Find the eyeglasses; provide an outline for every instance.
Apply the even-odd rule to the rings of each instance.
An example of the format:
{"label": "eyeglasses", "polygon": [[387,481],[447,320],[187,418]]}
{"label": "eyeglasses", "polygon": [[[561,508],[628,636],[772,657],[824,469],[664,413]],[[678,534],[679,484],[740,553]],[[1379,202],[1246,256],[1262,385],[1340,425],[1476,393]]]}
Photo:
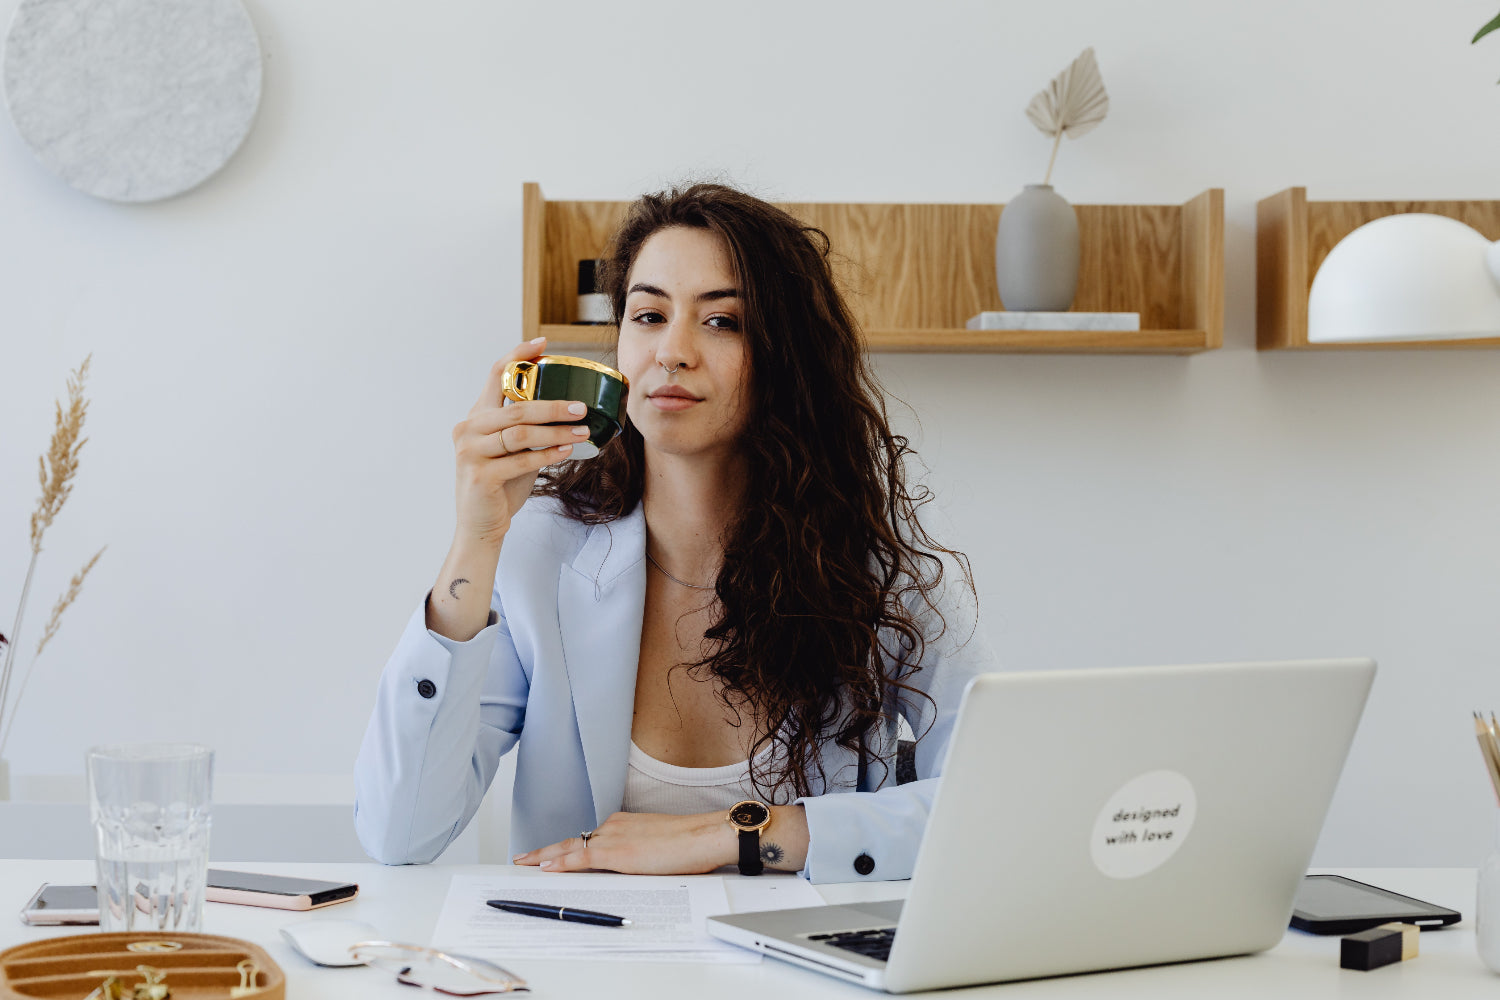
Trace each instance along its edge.
{"label": "eyeglasses", "polygon": [[400,983],[455,996],[473,996],[497,993],[529,991],[529,987],[524,980],[498,965],[473,956],[451,955],[431,948],[381,941],[368,941],[351,945],[349,949],[352,958],[373,967],[393,972]]}

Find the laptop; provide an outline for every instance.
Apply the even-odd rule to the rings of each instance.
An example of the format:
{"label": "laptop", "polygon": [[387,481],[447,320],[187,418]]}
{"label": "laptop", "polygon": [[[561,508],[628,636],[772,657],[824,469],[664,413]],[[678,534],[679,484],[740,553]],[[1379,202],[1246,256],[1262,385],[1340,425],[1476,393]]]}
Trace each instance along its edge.
{"label": "laptop", "polygon": [[721,939],[818,971],[893,993],[989,983],[1252,953],[1275,946],[1285,930],[1375,673],[1374,661],[1358,659],[986,674],[969,682],[904,904],[900,901],[726,915],[708,919],[708,931]]}

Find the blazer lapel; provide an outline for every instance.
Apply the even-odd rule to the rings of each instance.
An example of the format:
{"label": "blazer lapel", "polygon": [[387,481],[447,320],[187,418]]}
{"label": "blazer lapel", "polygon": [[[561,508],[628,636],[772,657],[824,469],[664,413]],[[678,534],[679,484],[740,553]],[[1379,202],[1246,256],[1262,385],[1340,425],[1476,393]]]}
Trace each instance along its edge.
{"label": "blazer lapel", "polygon": [[591,526],[583,546],[560,574],[558,598],[559,620],[564,659],[595,809],[595,826],[620,809],[623,799],[644,606],[645,582],[645,521],[641,506],[619,521]]}

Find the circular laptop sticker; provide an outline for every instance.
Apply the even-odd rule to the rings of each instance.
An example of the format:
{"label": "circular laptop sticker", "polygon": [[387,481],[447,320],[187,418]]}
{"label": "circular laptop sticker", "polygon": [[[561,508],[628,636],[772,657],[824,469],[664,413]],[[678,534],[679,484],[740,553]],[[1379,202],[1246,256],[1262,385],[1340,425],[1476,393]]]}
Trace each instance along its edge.
{"label": "circular laptop sticker", "polygon": [[1189,780],[1175,771],[1159,770],[1143,774],[1129,781],[1106,802],[1095,822],[1090,846],[1093,861],[1104,875],[1118,879],[1134,878],[1151,872],[1166,862],[1181,846],[1191,832],[1196,812],[1196,795]]}

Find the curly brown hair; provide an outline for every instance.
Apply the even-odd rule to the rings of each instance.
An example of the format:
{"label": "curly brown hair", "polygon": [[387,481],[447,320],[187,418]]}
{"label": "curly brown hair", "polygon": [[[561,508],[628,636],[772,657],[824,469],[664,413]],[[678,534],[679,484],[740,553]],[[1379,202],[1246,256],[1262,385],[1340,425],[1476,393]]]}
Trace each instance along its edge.
{"label": "curly brown hair", "polygon": [[[934,542],[916,517],[931,493],[906,481],[909,440],[891,431],[882,389],[866,361],[861,333],[836,286],[827,235],[768,203],[722,184],[696,184],[642,197],[633,204],[601,263],[601,289],[609,294],[617,323],[624,315],[629,270],[647,240],[659,230],[677,226],[710,230],[724,240],[743,304],[742,326],[752,373],[747,391],[751,416],[741,442],[751,488],[728,531],[716,589],[717,602],[700,661],[683,665],[695,678],[718,678],[725,709],[757,720],[751,760],[771,744],[778,750],[752,769],[756,789],[809,794],[814,776],[827,787],[820,749],[831,741],[868,759],[867,733],[913,696],[928,697],[907,683],[920,665],[926,645],[948,627],[935,603],[947,555],[954,559],[971,594],[975,588],[967,558]],[[534,494],[554,498],[568,516],[588,524],[606,523],[631,513],[642,498],[645,468],[644,439],[630,424],[591,461],[567,463],[543,472]]]}

